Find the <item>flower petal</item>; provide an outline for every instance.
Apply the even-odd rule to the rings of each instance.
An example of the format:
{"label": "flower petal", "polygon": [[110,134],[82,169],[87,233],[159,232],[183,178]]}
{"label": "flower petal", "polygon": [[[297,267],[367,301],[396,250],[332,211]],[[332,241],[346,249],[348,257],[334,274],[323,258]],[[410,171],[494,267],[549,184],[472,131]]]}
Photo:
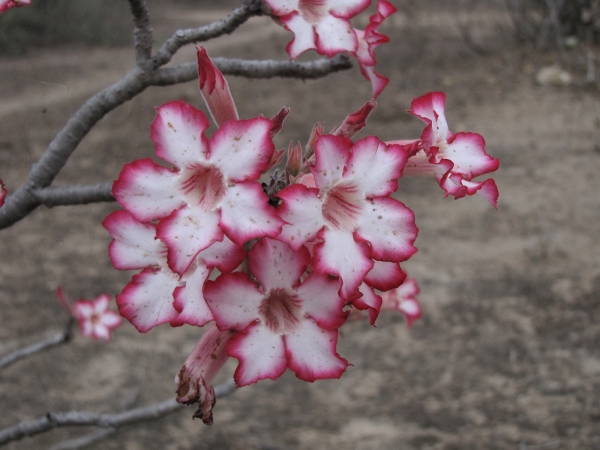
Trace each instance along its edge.
{"label": "flower petal", "polygon": [[338,17],[349,18],[353,17],[357,15],[366,9],[371,4],[371,0],[327,0],[327,5],[331,13]]}
{"label": "flower petal", "polygon": [[398,263],[392,262],[376,261],[370,272],[365,277],[365,282],[370,286],[381,291],[387,291],[395,288],[401,285],[406,278],[406,274],[403,272]]}
{"label": "flower petal", "polygon": [[181,275],[185,273],[198,253],[209,246],[214,242],[223,239],[223,234],[219,226],[220,215],[218,211],[204,211],[199,208],[183,207],[159,222],[157,226],[157,237],[165,243],[168,249],[168,262],[170,269]]}
{"label": "flower petal", "polygon": [[7,193],[7,191],[4,184],[2,180],[0,178],[0,206],[1,208],[4,204]]}
{"label": "flower petal", "polygon": [[499,160],[492,157],[485,152],[485,140],[481,135],[474,133],[466,133],[462,132],[456,134],[453,141],[445,148],[440,150],[435,157],[438,161],[443,158],[451,160],[454,165],[452,171],[456,173],[461,173],[469,182],[473,178],[486,173],[492,172],[497,170],[499,166]]}
{"label": "flower petal", "polygon": [[374,70],[373,66],[369,66],[359,63],[360,70],[364,77],[371,82],[372,88],[372,95],[373,99],[377,99],[378,97],[385,88],[389,82],[389,79],[386,77],[381,75]]}
{"label": "flower petal", "polygon": [[272,333],[265,327],[259,324],[252,324],[245,331],[234,334],[227,344],[227,351],[229,355],[238,359],[239,363],[234,375],[235,382],[240,387],[254,383],[267,378],[274,380],[281,376],[285,371],[288,365],[283,341],[281,336]]}
{"label": "flower petal", "polygon": [[324,228],[319,234],[319,238],[323,239],[323,243],[315,245],[314,252],[313,266],[318,272],[340,276],[343,282],[340,292],[342,298],[347,299],[355,293],[365,276],[371,269],[374,263],[369,256],[369,249],[367,244],[363,242],[356,242],[353,238],[351,233]]}
{"label": "flower petal", "polygon": [[397,200],[389,197],[378,197],[365,204],[359,219],[359,225],[355,233],[355,237],[358,241],[367,242],[371,245],[371,257],[378,260],[398,262],[406,260],[418,250],[413,244],[416,239],[418,232],[415,222],[414,213]]}
{"label": "flower petal", "polygon": [[24,6],[29,5],[31,4],[31,0],[0,0],[0,14],[11,8],[16,7],[20,7]]}
{"label": "flower petal", "polygon": [[374,136],[369,136],[356,142],[344,173],[344,180],[351,180],[358,185],[367,198],[389,195],[397,190],[398,184],[397,180],[400,176],[407,160],[407,154],[403,146],[397,145],[387,145]]}
{"label": "flower petal", "polygon": [[157,115],[152,124],[150,137],[154,142],[157,156],[169,162],[178,168],[190,167],[196,163],[205,161],[208,144],[204,132],[210,125],[204,113],[183,101],[179,100],[166,103],[157,109]]}
{"label": "flower petal", "polygon": [[342,179],[342,175],[346,164],[350,157],[350,150],[352,147],[352,143],[349,139],[338,136],[328,135],[322,135],[317,140],[315,146],[315,164],[309,168],[314,176],[316,184],[322,194],[329,190]]}
{"label": "flower petal", "polygon": [[290,369],[295,372],[296,376],[303,381],[313,382],[318,379],[340,378],[348,365],[348,361],[338,355],[336,349],[338,334],[337,330],[322,330],[311,318],[302,321],[299,327],[294,332],[284,336],[286,353]]}
{"label": "flower petal", "polygon": [[379,314],[382,304],[382,298],[374,292],[372,288],[365,283],[363,283],[358,291],[363,295],[352,300],[352,305],[359,310],[367,310],[369,317],[369,322],[373,327]]}
{"label": "flower petal", "polygon": [[411,108],[408,112],[424,121],[427,125],[421,136],[425,150],[428,154],[431,146],[437,145],[437,143],[446,141],[452,137],[452,133],[449,131],[447,122],[445,116],[445,94],[442,92],[431,92],[413,100],[411,104]]}
{"label": "flower petal", "polygon": [[242,247],[234,243],[228,238],[224,236],[222,241],[215,242],[207,248],[203,250],[198,254],[198,258],[204,262],[209,267],[217,267],[222,272],[227,273],[232,271],[238,267],[246,257],[246,253]]}
{"label": "flower petal", "polygon": [[119,270],[141,269],[150,266],[157,266],[165,263],[167,249],[163,242],[156,239],[156,225],[138,222],[132,214],[124,210],[118,210],[106,217],[102,223],[103,227],[107,229],[113,239],[109,246],[109,254],[114,267]]}
{"label": "flower petal", "polygon": [[178,181],[177,174],[167,168],[158,165],[148,158],[135,161],[125,165],[119,177],[113,184],[113,194],[120,205],[129,210],[138,221],[145,222],[150,222],[167,216],[185,204],[179,194],[177,185]]}
{"label": "flower petal", "polygon": [[375,108],[376,104],[375,100],[370,100],[358,110],[346,117],[343,122],[333,129],[330,134],[343,137],[351,138],[359,132],[363,128],[366,126],[367,120],[372,110]]}
{"label": "flower petal", "polygon": [[310,262],[311,258],[309,252],[305,247],[301,247],[298,251],[294,251],[290,246],[283,242],[265,238],[263,238],[256,243],[249,252],[249,266],[252,273],[260,283],[265,292],[271,289],[281,288],[285,289],[297,286],[303,273]]}
{"label": "flower petal", "polygon": [[120,314],[132,323],[140,332],[144,333],[158,325],[169,322],[177,317],[179,313],[173,306],[173,292],[179,284],[179,278],[170,271],[146,268],[140,274],[134,275],[131,281],[116,298]]}
{"label": "flower petal", "polygon": [[287,223],[283,225],[281,233],[277,238],[285,242],[297,251],[306,241],[313,240],[324,224],[322,212],[322,203],[318,196],[318,191],[315,189],[309,189],[305,186],[301,184],[293,184],[280,191],[277,196],[284,201],[277,210],[280,217]]}
{"label": "flower petal", "polygon": [[228,188],[221,205],[221,219],[219,225],[231,240],[237,244],[242,245],[249,240],[260,237],[274,237],[280,234],[283,222],[277,215],[273,207],[268,204],[268,198],[258,183],[249,181],[240,183]]}
{"label": "flower petal", "polygon": [[351,24],[347,19],[327,15],[315,25],[316,38],[315,40],[317,51],[321,54],[327,55],[330,58],[341,52],[356,52],[358,45],[358,40],[355,32]]}
{"label": "flower petal", "polygon": [[233,273],[220,275],[215,281],[207,281],[204,287],[204,296],[214,316],[216,323],[220,330],[226,330],[228,329],[242,331],[259,318],[259,306],[263,297],[263,293],[259,291],[255,283],[250,280],[246,274],[238,272]]}
{"label": "flower petal", "polygon": [[295,11],[279,18],[284,25],[286,29],[294,33],[294,39],[286,45],[286,50],[292,60],[295,59],[307,50],[316,48],[316,33],[312,25],[306,21]]}
{"label": "flower petal", "polygon": [[217,126],[220,127],[226,122],[230,120],[238,120],[239,118],[227,81],[219,70],[214,64],[203,46],[197,49],[198,72],[199,78],[199,88],[212,117]]}
{"label": "flower petal", "polygon": [[296,290],[297,293],[302,300],[302,304],[306,314],[312,318],[322,329],[337,329],[344,323],[348,315],[343,309],[345,302],[338,294],[341,283],[338,278],[312,272]]}
{"label": "flower petal", "polygon": [[114,311],[108,310],[101,316],[101,322],[104,326],[110,330],[116,328],[122,324],[122,317]]}
{"label": "flower petal", "polygon": [[174,298],[173,306],[180,313],[177,317],[169,322],[173,326],[180,326],[184,324],[188,324],[196,326],[203,326],[214,318],[207,304],[203,294],[203,287],[210,274],[211,270],[204,264],[198,264],[186,282],[185,286],[180,286],[175,289],[173,294]]}

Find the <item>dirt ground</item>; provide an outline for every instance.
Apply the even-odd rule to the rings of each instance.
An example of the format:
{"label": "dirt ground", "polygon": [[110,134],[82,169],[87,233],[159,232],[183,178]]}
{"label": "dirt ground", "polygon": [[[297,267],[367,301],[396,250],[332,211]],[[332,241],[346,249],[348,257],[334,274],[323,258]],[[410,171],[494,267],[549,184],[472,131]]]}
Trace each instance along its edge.
{"label": "dirt ground", "polygon": [[[502,161],[495,178],[500,191],[499,212],[480,197],[446,200],[434,180],[402,179],[398,197],[415,212],[420,233],[417,242],[420,251],[403,267],[420,282],[423,316],[409,331],[399,315],[382,314],[375,329],[362,320],[349,323],[342,328],[338,352],[353,364],[341,379],[304,384],[289,372],[276,382],[262,381],[218,401],[212,428],[191,419],[192,407],[155,422],[129,427],[95,445],[96,449],[462,449],[600,449],[600,203],[600,94],[593,88],[537,86],[534,81],[536,71],[557,58],[516,47],[509,37],[506,13],[489,2],[473,9],[470,2],[397,2],[400,12],[384,27],[393,44],[380,48],[378,69],[392,79],[365,130],[385,140],[418,137],[423,124],[405,113],[412,98],[436,89],[447,92],[447,116],[452,130],[478,132],[486,138],[488,152]],[[118,411],[125,399],[134,398],[133,407],[151,404],[174,396],[173,378],[202,333],[198,328],[162,326],[143,336],[126,322],[108,344],[78,339],[0,371],[0,428],[56,410]],[[112,203],[73,207],[41,208],[0,234],[0,355],[61,331],[66,319],[52,292],[59,284],[75,299],[119,293],[132,274],[114,271],[107,256],[108,235],[99,222],[118,205]],[[133,50],[71,48],[33,50],[25,57],[0,60],[0,175],[11,192],[25,180],[29,169],[73,112],[93,93],[122,77],[134,64]],[[370,87],[356,69],[315,81],[230,79],[230,84],[242,117],[272,116],[285,104],[293,109],[276,143],[282,148],[292,139],[305,141],[315,120],[324,121],[330,128],[369,99]],[[91,183],[115,179],[124,163],[153,154],[148,132],[155,106],[179,97],[203,108],[195,82],[149,90],[104,118],[82,144],[54,184]],[[290,36],[267,19],[258,18],[243,26],[238,33],[207,44],[211,55],[285,59],[283,48]],[[174,29],[225,16],[226,10],[212,8],[208,17],[197,10],[170,9],[155,24],[155,41],[162,42]],[[7,445],[8,449],[46,449],[61,441],[91,432],[92,428],[63,428]],[[193,60],[193,48],[186,48],[176,61]],[[468,27],[475,45],[467,45],[460,27]],[[236,361],[230,361],[220,376],[223,380],[233,372]]]}

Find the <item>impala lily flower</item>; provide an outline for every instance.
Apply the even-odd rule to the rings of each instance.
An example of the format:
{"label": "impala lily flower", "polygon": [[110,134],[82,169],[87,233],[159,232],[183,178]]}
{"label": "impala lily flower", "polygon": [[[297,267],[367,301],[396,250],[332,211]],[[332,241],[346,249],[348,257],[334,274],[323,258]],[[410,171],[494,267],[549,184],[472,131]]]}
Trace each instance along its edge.
{"label": "impala lily flower", "polygon": [[16,7],[20,7],[24,6],[29,5],[31,4],[31,0],[0,0],[0,13],[2,13],[11,8]]}
{"label": "impala lily flower", "polygon": [[257,242],[249,252],[249,269],[261,285],[256,285],[246,274],[238,272],[222,275],[214,281],[207,281],[204,293],[219,329],[240,331],[232,337],[227,345],[227,353],[240,361],[234,375],[237,385],[242,386],[254,383],[265,378],[276,379],[289,367],[301,380],[313,382],[317,379],[339,378],[348,366],[348,362],[336,353],[337,330],[345,321],[347,313],[343,312],[344,301],[338,295],[339,279],[312,272],[301,284],[300,280],[310,261],[310,254],[304,246],[295,251],[282,242],[264,238]]}
{"label": "impala lily flower", "polygon": [[117,297],[117,303],[121,315],[127,319],[141,332],[146,332],[158,325],[169,322],[175,327],[184,323],[201,326],[213,319],[202,294],[202,287],[214,267],[226,273],[236,268],[245,256],[243,249],[226,238],[221,242],[217,242],[199,253],[191,267],[183,277],[171,271],[167,263],[167,246],[156,238],[156,225],[149,223],[142,223],[136,220],[130,212],[120,210],[112,213],[104,220],[103,225],[114,238],[109,247],[109,254],[114,266],[119,270],[128,270],[143,269],[141,273],[133,276],[132,280]]}
{"label": "impala lily flower", "polygon": [[382,301],[381,310],[395,310],[401,312],[404,316],[409,328],[415,320],[421,317],[421,307],[416,297],[419,292],[419,288],[415,279],[409,278],[402,285],[395,289],[381,293]]}
{"label": "impala lily flower", "polygon": [[378,0],[377,8],[377,12],[370,17],[369,25],[363,30],[354,29],[358,40],[358,46],[355,53],[359,63],[360,69],[364,77],[372,83],[373,93],[373,98],[377,98],[389,82],[387,78],[382,76],[375,72],[374,68],[376,61],[374,50],[378,45],[389,42],[389,37],[378,33],[378,29],[383,21],[397,11],[395,7],[389,2],[385,0]]}
{"label": "impala lily flower", "polygon": [[462,132],[455,134],[450,131],[444,114],[445,102],[445,94],[440,92],[433,92],[413,100],[409,112],[424,121],[427,125],[422,134],[421,139],[423,149],[418,152],[407,161],[404,175],[413,175],[434,176],[447,195],[453,195],[456,199],[477,193],[483,196],[497,209],[498,190],[494,180],[489,179],[482,182],[472,181],[475,177],[497,170],[499,166],[499,161],[493,158],[485,152],[485,140],[479,134]]}
{"label": "impala lily flower", "polygon": [[73,302],[72,309],[74,316],[78,321],[83,336],[106,340],[110,340],[110,331],[121,325],[122,319],[117,313],[107,308],[112,298],[105,294],[103,294],[91,301],[87,300],[78,300]]}
{"label": "impala lily flower", "polygon": [[356,52],[358,45],[358,40],[349,20],[367,8],[372,0],[265,0],[271,7],[274,13],[288,30],[294,33],[295,37],[287,46],[286,50],[293,60],[308,49],[316,49],[318,53],[331,57],[340,52]]}
{"label": "impala lily flower", "polygon": [[271,120],[260,117],[248,120],[231,120],[222,124],[209,141],[204,135],[209,123],[202,112],[182,101],[174,101],[161,106],[152,127],[151,137],[155,143],[157,156],[174,165],[175,171],[159,165],[148,159],[139,160],[125,166],[119,178],[113,185],[113,192],[118,201],[140,221],[147,222],[159,219],[157,235],[168,247],[168,266],[181,276],[187,271],[198,252],[223,239],[223,233],[239,246],[253,238],[278,235],[283,222],[268,204],[268,199],[257,180],[268,167],[275,148],[270,137]]}
{"label": "impala lily flower", "polygon": [[2,180],[0,178],[0,206],[1,208],[4,204],[7,193],[7,191],[4,184]]}
{"label": "impala lily flower", "polygon": [[179,372],[176,378],[177,390],[177,401],[188,405],[198,403],[199,407],[192,417],[201,419],[206,424],[210,426],[213,422],[212,409],[216,402],[215,392],[211,382],[228,358],[226,351],[226,345],[232,335],[231,331],[219,331],[213,323],[205,332]]}
{"label": "impala lily flower", "polygon": [[387,145],[372,136],[359,140],[353,145],[348,139],[325,134],[317,140],[315,147],[315,163],[310,167],[316,188],[307,187],[309,180],[302,180],[302,184],[290,185],[277,194],[284,201],[277,211],[286,222],[278,238],[297,250],[306,242],[318,237],[324,242],[315,245],[313,266],[317,272],[339,276],[343,282],[340,293],[343,298],[351,299],[366,275],[374,266],[373,260],[399,262],[407,259],[417,251],[413,244],[418,231],[414,222],[414,214],[400,202],[389,196],[397,189],[397,182],[406,161],[406,153],[403,147],[398,145]]}

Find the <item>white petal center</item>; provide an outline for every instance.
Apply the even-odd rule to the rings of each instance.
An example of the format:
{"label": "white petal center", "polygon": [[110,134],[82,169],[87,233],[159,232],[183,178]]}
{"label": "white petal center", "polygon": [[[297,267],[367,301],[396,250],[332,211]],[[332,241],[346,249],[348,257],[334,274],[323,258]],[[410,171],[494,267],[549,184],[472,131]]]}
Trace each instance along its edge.
{"label": "white petal center", "polygon": [[278,334],[287,334],[291,333],[297,329],[299,325],[304,313],[301,300],[296,293],[287,289],[277,288],[269,290],[263,298],[259,308],[259,315],[263,324],[273,333]]}
{"label": "white petal center", "polygon": [[365,202],[364,195],[355,183],[348,182],[341,182],[330,190],[325,197],[322,208],[322,212],[325,223],[335,230],[354,231],[358,225],[358,219],[364,203]]}
{"label": "white petal center", "polygon": [[188,205],[201,207],[205,211],[211,211],[216,208],[224,196],[226,188],[225,178],[221,171],[213,165],[199,163],[181,170],[179,186]]}

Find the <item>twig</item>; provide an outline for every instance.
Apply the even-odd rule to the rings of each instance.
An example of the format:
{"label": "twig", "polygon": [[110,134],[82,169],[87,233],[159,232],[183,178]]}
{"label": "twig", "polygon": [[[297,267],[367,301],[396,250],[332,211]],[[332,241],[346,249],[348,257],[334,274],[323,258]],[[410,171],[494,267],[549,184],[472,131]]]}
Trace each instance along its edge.
{"label": "twig", "polygon": [[62,333],[59,333],[49,339],[43,340],[28,346],[14,351],[0,359],[0,369],[3,369],[15,363],[20,360],[28,357],[45,350],[71,341],[74,322],[74,320],[70,319]]}
{"label": "twig", "polygon": [[134,32],[134,45],[136,53],[136,59],[137,65],[141,68],[143,68],[145,63],[151,58],[152,46],[153,38],[152,34],[153,30],[150,24],[149,12],[145,0],[128,0],[129,2],[135,25]]}
{"label": "twig", "polygon": [[110,202],[115,200],[112,194],[112,182],[106,182],[90,185],[73,185],[50,187],[37,190],[34,194],[40,204],[48,207],[85,204],[101,202]]}
{"label": "twig", "polygon": [[[15,425],[0,430],[0,446],[13,441],[45,432],[57,427],[68,426],[96,426],[104,428],[118,428],[140,422],[155,420],[178,410],[182,405],[177,403],[175,399],[170,399],[163,402],[114,414],[105,414],[86,411],[73,411],[57,413],[49,413],[37,419],[21,422]],[[235,382],[231,379],[226,382],[215,387],[215,393],[217,398],[225,396],[232,392],[235,387]]]}

